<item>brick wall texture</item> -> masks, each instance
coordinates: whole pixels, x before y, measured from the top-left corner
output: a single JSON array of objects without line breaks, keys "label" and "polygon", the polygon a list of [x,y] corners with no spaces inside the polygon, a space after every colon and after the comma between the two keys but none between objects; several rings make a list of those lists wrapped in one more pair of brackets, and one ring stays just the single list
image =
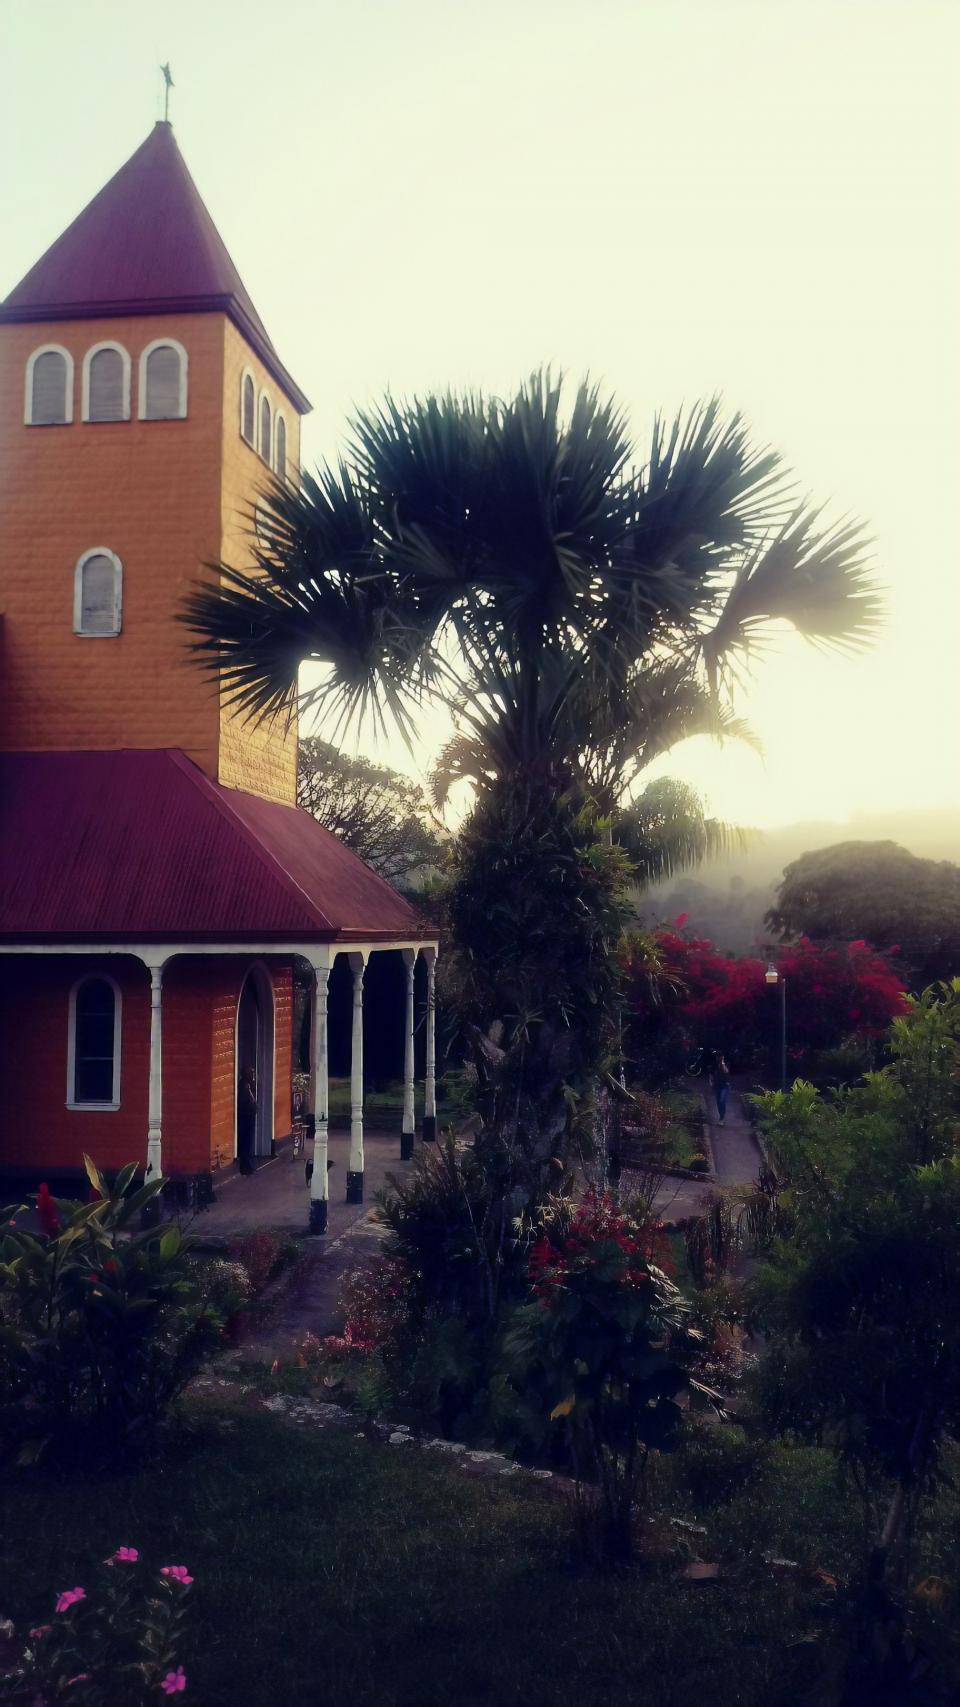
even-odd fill
[{"label": "brick wall texture", "polygon": [[[189,661],[187,633],[175,618],[186,591],[218,562],[250,567],[252,508],[270,470],[241,436],[241,381],[248,369],[261,395],[286,419],[288,465],[299,467],[300,424],[297,412],[226,315],[207,313],[0,326],[0,749],[7,751],[178,748],[221,783],[292,804],[296,794],[296,723],[255,726],[232,713],[215,685]],[[109,1169],[146,1155],[150,1006],[149,975],[140,961],[120,954],[87,962],[79,956],[0,957],[0,1168],[43,1167],[76,1171],[85,1149]],[[235,1030],[238,998],[249,963],[240,957],[182,956],[168,963],[163,992],[163,1171],[184,1174],[229,1164],[235,1156]],[[67,1108],[68,995],[75,979],[96,968],[110,971],[122,993],[122,1103],[116,1112]],[[73,633],[74,570],[80,555],[99,545],[114,551],[123,563],[122,633],[90,639]],[[146,344],[169,334],[188,353],[188,412],[183,421],[138,420],[138,359]],[[93,344],[108,340],[121,344],[132,356],[131,419],[125,423],[82,422],[82,356]],[[47,343],[64,346],[74,357],[73,423],[33,428],[24,424],[25,370],[30,352]],[[292,985],[289,964],[272,963],[275,1009],[275,1134],[283,1137],[290,1128]]]},{"label": "brick wall texture", "polygon": [[[131,956],[0,956],[0,1173],[39,1166],[76,1173],[87,1150],[102,1167],[112,1169],[146,1157],[149,1071],[150,981],[146,967]],[[235,1157],[235,1029],[238,998],[251,963],[241,956],[194,956],[175,957],[165,968],[162,998],[163,1093],[162,1121],[163,1169],[166,1174],[191,1174],[228,1165]],[[69,998],[75,981],[95,971],[115,979],[122,1001],[120,1107],[114,1111],[67,1107]],[[281,1139],[289,1134],[291,1117],[292,971],[288,961],[262,961],[273,985],[275,1038],[274,1135]]]},{"label": "brick wall texture", "polygon": [[[3,669],[0,678],[0,749],[11,750],[178,747],[223,783],[292,803],[296,795],[296,729],[279,724],[256,727],[221,706],[218,690],[188,658],[188,635],[175,618],[186,591],[219,560],[241,567],[250,565],[250,511],[270,471],[240,435],[240,380],[245,367],[286,420],[290,466],[299,465],[299,417],[226,316],[212,313],[0,326],[0,610],[3,616]],[[123,626],[120,635],[90,638],[73,633],[74,570],[80,555],[99,545],[115,551],[123,565]],[[137,420],[139,354],[148,343],[168,333],[188,350],[188,417],[171,421]],[[132,418],[127,422],[85,423],[81,421],[81,374],[84,351],[105,339],[121,343],[132,357]],[[64,346],[74,357],[74,421],[64,426],[35,427],[24,425],[24,374],[30,351],[50,342]]]}]

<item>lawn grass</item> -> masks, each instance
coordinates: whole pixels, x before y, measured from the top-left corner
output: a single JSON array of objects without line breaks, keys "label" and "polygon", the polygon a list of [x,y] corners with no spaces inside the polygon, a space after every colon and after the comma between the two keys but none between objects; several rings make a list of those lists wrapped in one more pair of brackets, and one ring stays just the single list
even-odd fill
[{"label": "lawn grass", "polygon": [[[451,1069],[437,1081],[437,1102],[441,1128],[462,1121],[472,1111],[472,1094],[463,1071]],[[403,1081],[397,1080],[379,1088],[366,1087],[364,1093],[365,1118],[372,1127],[379,1122],[387,1125],[399,1123],[403,1100]],[[339,1126],[350,1121],[350,1078],[330,1078],[328,1089],[328,1107],[330,1119]],[[418,1123],[422,1120],[424,1093],[422,1082],[415,1083],[415,1117]]]},{"label": "lawn grass", "polygon": [[[734,1498],[698,1511],[677,1468],[664,1471],[660,1489],[678,1515],[705,1522],[709,1533],[695,1541],[702,1558],[731,1560],[731,1576],[707,1587],[678,1581],[679,1559],[616,1576],[569,1567],[569,1512],[527,1480],[474,1481],[453,1463],[408,1446],[391,1448],[336,1430],[313,1433],[224,1401],[192,1401],[175,1438],[140,1470],[81,1480],[39,1470],[7,1473],[1,1489],[4,1519],[0,1544],[3,1613],[21,1621],[47,1618],[55,1590],[78,1583],[118,1544],[136,1544],[154,1563],[186,1563],[195,1575],[193,1639],[183,1657],[196,1707],[246,1707],[247,1703],[365,1707],[542,1707],[648,1703],[655,1707],[789,1707],[811,1665],[789,1649],[812,1616],[801,1592],[771,1575],[758,1556],[766,1549],[833,1570],[846,1570],[857,1557],[856,1512],[841,1495],[827,1454],[777,1447]],[[960,1542],[960,1504],[947,1493],[926,1543],[932,1571]]]}]

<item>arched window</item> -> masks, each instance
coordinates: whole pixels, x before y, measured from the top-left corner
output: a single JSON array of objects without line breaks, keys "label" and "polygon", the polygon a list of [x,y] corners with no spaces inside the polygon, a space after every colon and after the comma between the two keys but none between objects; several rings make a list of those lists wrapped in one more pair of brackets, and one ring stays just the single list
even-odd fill
[{"label": "arched window", "polygon": [[120,634],[122,621],[122,564],[116,554],[103,546],[86,551],[78,561],[75,571],[74,604],[74,633],[84,636],[114,636]]},{"label": "arched window", "polygon": [[241,436],[254,448],[256,440],[255,420],[256,416],[256,399],[254,379],[249,370],[245,370],[242,378],[241,393]]},{"label": "arched window", "polygon": [[52,345],[39,348],[31,354],[27,362],[25,394],[25,423],[32,425],[70,424],[73,419],[73,393],[74,365],[72,355],[61,346]]},{"label": "arched window", "polygon": [[271,405],[266,395],[261,395],[259,410],[259,452],[264,461],[271,465],[272,433]]},{"label": "arched window", "polygon": [[120,1102],[121,993],[113,979],[93,974],[82,979],[71,990],[69,1014],[67,1103],[70,1107],[116,1109]]},{"label": "arched window", "polygon": [[173,339],[155,340],[142,353],[140,359],[139,386],[139,418],[149,420],[183,419],[187,414],[187,351]]},{"label": "arched window", "polygon": [[275,425],[275,459],[276,472],[282,480],[286,480],[287,468],[287,432],[285,419],[282,414],[277,414]]},{"label": "arched window", "polygon": [[112,422],[128,420],[130,415],[130,360],[128,352],[117,343],[104,343],[92,347],[84,357],[82,387],[82,420],[94,422]]}]

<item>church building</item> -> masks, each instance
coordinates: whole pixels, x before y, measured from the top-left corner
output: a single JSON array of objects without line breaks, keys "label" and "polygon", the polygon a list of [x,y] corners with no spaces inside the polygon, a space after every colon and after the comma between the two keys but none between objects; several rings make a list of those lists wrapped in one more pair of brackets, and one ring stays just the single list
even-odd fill
[{"label": "church building", "polygon": [[249,1148],[265,1159],[290,1133],[294,969],[312,977],[311,1099],[316,1133],[310,1216],[314,1231],[326,1228],[328,981],[337,956],[347,958],[352,993],[350,1197],[363,1197],[363,984],[370,956],[398,952],[405,970],[397,1018],[405,1065],[402,1154],[413,1149],[414,979],[418,959],[426,962],[427,1026],[424,1136],[435,1131],[433,1020],[434,939],[422,936],[409,903],[296,805],[297,727],[242,721],[190,658],[187,632],[176,618],[186,592],[220,562],[249,568],[257,496],[271,479],[297,481],[305,397],[277,353],[163,121],[0,305],[0,1177],[76,1179],[86,1151],[107,1171],[130,1161],[202,1195]]}]

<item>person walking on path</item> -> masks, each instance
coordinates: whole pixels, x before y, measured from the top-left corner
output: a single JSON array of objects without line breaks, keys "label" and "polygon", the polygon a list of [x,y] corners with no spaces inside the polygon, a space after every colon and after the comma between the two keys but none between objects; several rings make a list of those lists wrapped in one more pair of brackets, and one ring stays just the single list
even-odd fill
[{"label": "person walking on path", "polygon": [[718,1118],[718,1122],[722,1127],[725,1123],[730,1081],[729,1071],[725,1058],[722,1053],[717,1056],[714,1064],[712,1078]]}]

